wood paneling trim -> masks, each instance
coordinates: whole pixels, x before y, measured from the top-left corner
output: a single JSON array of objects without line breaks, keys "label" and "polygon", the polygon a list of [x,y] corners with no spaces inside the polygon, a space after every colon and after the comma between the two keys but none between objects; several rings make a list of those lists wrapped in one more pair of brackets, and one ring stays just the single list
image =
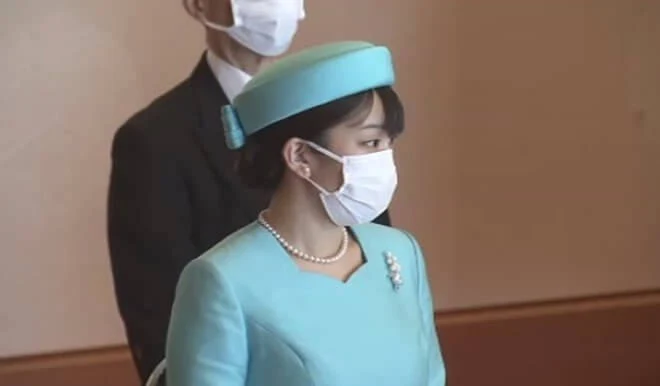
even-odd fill
[{"label": "wood paneling trim", "polygon": [[[522,385],[547,386],[655,386],[660,385],[660,290],[637,293],[538,303],[442,312],[435,314],[447,367],[450,386]],[[0,386],[139,386],[131,360],[130,353],[126,347],[111,347],[102,349],[22,358],[0,359]]]},{"label": "wood paneling trim", "polygon": [[660,290],[593,298],[438,313],[436,321],[448,371],[449,385],[454,386],[522,385],[547,386],[660,386]]},{"label": "wood paneling trim", "polygon": [[28,357],[4,359],[0,359],[0,386],[139,386],[139,381],[133,366],[130,352],[126,346],[120,346],[89,350]]},{"label": "wood paneling trim", "polygon": [[660,305],[660,289],[652,290],[568,299],[543,301],[517,304],[508,304],[499,306],[485,307],[436,312],[435,318],[437,326],[447,326],[455,324],[482,323],[500,320],[515,319],[521,319],[533,317],[548,317],[554,315],[565,315],[595,312],[603,310],[622,309],[633,307]]}]

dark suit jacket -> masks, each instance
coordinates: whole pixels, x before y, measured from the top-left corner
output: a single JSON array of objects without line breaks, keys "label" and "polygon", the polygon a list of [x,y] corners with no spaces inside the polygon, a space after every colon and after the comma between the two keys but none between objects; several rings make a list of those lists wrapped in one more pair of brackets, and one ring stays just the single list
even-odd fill
[{"label": "dark suit jacket", "polygon": [[[177,280],[185,265],[228,235],[256,219],[259,211],[266,207],[268,197],[264,194],[246,189],[233,171],[236,154],[226,149],[219,110],[228,100],[203,56],[191,76],[128,120],[116,133],[113,144],[108,209],[108,236],[116,296],[135,363],[143,383],[163,356],[168,324]],[[390,225],[387,212],[375,222]]]}]

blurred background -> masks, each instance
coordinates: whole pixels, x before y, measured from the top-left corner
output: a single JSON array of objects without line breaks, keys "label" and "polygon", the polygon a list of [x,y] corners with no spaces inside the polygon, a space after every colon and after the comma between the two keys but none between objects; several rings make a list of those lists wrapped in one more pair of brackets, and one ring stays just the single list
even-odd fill
[{"label": "blurred background", "polygon": [[[306,0],[307,17],[297,36],[295,49],[333,40],[360,39],[389,45],[396,57],[398,86],[408,113],[407,132],[397,147],[401,183],[392,212],[394,225],[414,231],[425,250],[438,312],[437,322],[446,357],[450,385],[660,385],[660,0],[508,0],[486,1],[430,0]],[[0,385],[137,386],[113,294],[105,233],[105,212],[113,133],[130,115],[189,75],[204,49],[203,28],[186,14],[179,1],[0,0],[0,246]]]}]

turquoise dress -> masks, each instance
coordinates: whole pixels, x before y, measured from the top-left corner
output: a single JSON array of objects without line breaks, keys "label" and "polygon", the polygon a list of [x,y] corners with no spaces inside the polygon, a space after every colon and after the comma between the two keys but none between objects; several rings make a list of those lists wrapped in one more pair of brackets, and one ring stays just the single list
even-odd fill
[{"label": "turquoise dress", "polygon": [[[351,228],[365,255],[366,262],[345,282],[321,274],[302,271],[268,231],[257,223],[253,223],[220,243],[186,267],[179,281],[167,342],[167,385],[175,386],[445,386],[445,370],[434,326],[433,307],[422,254],[415,239],[403,231],[374,224],[359,225]],[[386,257],[389,252],[399,262],[403,284],[397,288],[390,277],[391,269]]]}]

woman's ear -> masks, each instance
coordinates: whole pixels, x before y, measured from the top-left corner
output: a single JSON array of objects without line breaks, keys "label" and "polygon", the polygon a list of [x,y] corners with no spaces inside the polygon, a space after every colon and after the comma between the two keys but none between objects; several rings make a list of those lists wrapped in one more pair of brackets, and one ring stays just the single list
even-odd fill
[{"label": "woman's ear", "polygon": [[205,18],[217,24],[225,26],[230,26],[234,25],[234,21],[232,7],[232,2],[229,0],[182,0],[184,8],[188,14],[196,20],[201,21]]},{"label": "woman's ear", "polygon": [[203,12],[204,7],[203,0],[182,0],[184,8],[189,15],[195,19],[199,19],[200,14],[204,13]]},{"label": "woman's ear", "polygon": [[309,178],[311,175],[311,169],[309,153],[309,148],[304,140],[294,137],[285,142],[282,150],[282,154],[285,165],[296,174],[304,178]]}]

